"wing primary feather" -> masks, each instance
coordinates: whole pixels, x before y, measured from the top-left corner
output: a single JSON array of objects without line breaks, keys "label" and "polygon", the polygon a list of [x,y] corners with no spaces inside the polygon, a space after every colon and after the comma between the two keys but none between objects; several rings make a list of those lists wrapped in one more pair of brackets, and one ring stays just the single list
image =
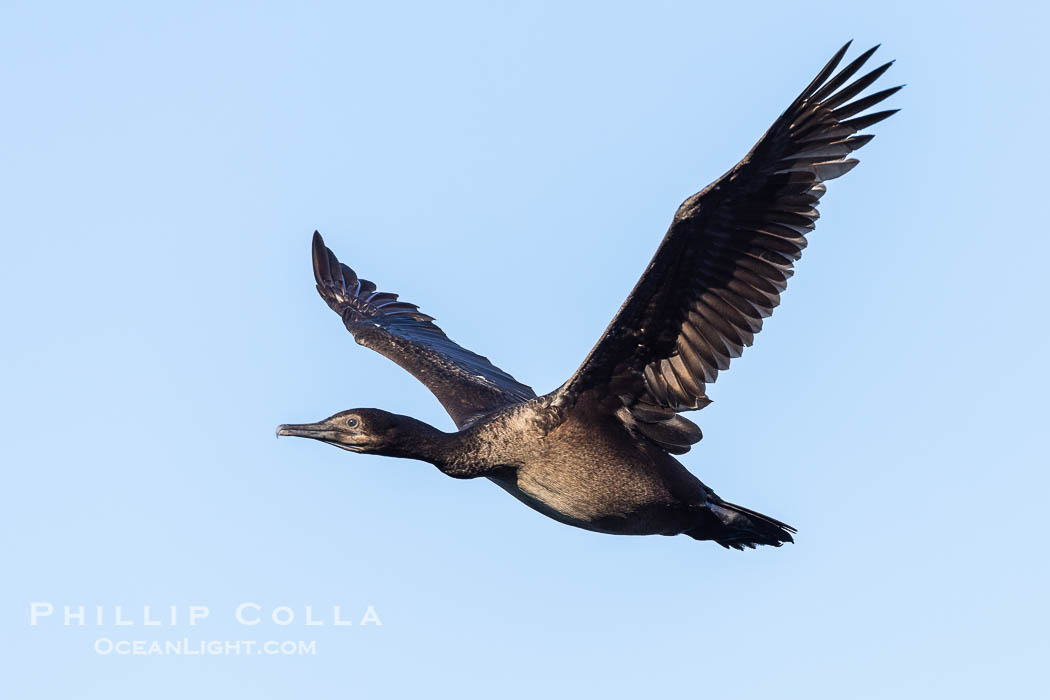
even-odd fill
[{"label": "wing primary feather", "polygon": [[820,180],[825,181],[831,180],[842,176],[854,168],[860,162],[856,159],[848,159],[841,161],[834,161],[814,164],[812,167]]},{"label": "wing primary feather", "polygon": [[316,283],[320,285],[326,282],[330,277],[330,272],[328,268],[328,258],[327,251],[322,238],[319,232],[315,231],[313,235],[312,244],[312,259]]},{"label": "wing primary feather", "polygon": [[872,94],[836,109],[832,113],[835,119],[839,120],[843,120],[867,109],[884,100],[899,91],[904,86],[895,86]]},{"label": "wing primary feather", "polygon": [[889,61],[866,74],[849,85],[823,101],[824,105],[833,109],[853,98],[869,86],[889,69],[893,65],[894,61]]},{"label": "wing primary feather", "polygon": [[839,64],[851,45],[852,40],[845,43],[832,57],[800,94],[792,104],[790,109],[798,105],[823,84],[833,72]]},{"label": "wing primary feather", "polygon": [[848,125],[858,131],[862,130],[886,119],[901,110],[898,109],[892,109],[857,117],[841,123]]},{"label": "wing primary feather", "polygon": [[813,94],[812,99],[815,102],[821,102],[858,71],[870,58],[878,49],[882,45],[876,45],[861,54],[848,65],[826,84]]}]

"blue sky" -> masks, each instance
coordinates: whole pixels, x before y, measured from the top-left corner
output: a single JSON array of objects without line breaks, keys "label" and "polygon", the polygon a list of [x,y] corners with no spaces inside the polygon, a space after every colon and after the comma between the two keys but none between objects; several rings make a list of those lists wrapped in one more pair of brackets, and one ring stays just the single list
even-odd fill
[{"label": "blue sky", "polygon": [[[661,696],[853,698],[1032,696],[1048,653],[1045,418],[1047,333],[1042,300],[1048,247],[1044,215],[1047,11],[1033,3],[886,3],[869,6],[665,3],[650,5],[495,3],[455,5],[5,3],[0,11],[0,60],[6,108],[0,114],[4,300],[2,492],[4,697],[284,697]],[[423,307],[451,336],[545,393],[574,371],[642,271],[679,202],[731,167],[845,39],[898,61],[881,85],[908,83],[856,170],[830,186],[820,223],[781,307],[748,353],[710,389],[714,404],[695,417],[706,437],[683,461],[722,495],[798,526],[797,545],[739,553],[683,538],[613,538],[564,527],[525,508],[490,483],[452,481],[428,465],[349,454],[309,441],[273,439],[274,425],[372,405],[452,427],[434,398],[392,363],[355,345],[313,290],[308,239],[315,227],[357,272]],[[69,605],[210,607],[208,625],[154,628],[29,626],[30,601]],[[316,640],[316,656],[141,657],[95,654],[96,638]],[[295,625],[240,627],[231,613],[243,601],[299,611]],[[304,606],[358,617],[372,605],[383,626],[304,627]]]}]

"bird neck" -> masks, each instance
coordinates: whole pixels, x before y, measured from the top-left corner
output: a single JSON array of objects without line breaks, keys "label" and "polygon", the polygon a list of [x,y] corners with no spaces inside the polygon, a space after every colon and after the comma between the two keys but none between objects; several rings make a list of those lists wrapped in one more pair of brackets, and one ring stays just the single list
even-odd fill
[{"label": "bird neck", "polygon": [[481,449],[483,441],[471,430],[446,433],[428,424],[413,418],[402,416],[400,422],[397,439],[379,453],[389,456],[420,460],[433,464],[446,474],[462,478],[467,478],[478,475],[491,466],[488,462],[486,450]]}]

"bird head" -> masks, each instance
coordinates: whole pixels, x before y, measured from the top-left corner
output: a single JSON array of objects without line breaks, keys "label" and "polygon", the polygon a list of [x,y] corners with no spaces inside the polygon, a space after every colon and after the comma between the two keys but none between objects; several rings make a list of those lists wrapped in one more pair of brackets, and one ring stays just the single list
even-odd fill
[{"label": "bird head", "polygon": [[277,436],[294,436],[317,440],[353,452],[363,453],[384,454],[401,442],[407,427],[406,421],[415,421],[407,417],[372,408],[358,408],[340,412],[317,423],[299,424],[283,424],[277,427],[276,432]]}]

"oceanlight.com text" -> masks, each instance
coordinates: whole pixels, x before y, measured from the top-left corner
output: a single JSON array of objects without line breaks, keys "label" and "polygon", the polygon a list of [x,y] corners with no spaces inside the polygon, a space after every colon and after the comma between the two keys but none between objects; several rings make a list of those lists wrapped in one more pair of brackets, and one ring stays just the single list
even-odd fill
[{"label": "oceanlight.com text", "polygon": [[313,656],[317,654],[317,641],[293,640],[271,641],[243,640],[193,640],[186,638],[175,640],[116,640],[106,637],[95,639],[93,647],[95,652],[100,655],[133,656],[245,656],[259,655],[272,656]]}]

